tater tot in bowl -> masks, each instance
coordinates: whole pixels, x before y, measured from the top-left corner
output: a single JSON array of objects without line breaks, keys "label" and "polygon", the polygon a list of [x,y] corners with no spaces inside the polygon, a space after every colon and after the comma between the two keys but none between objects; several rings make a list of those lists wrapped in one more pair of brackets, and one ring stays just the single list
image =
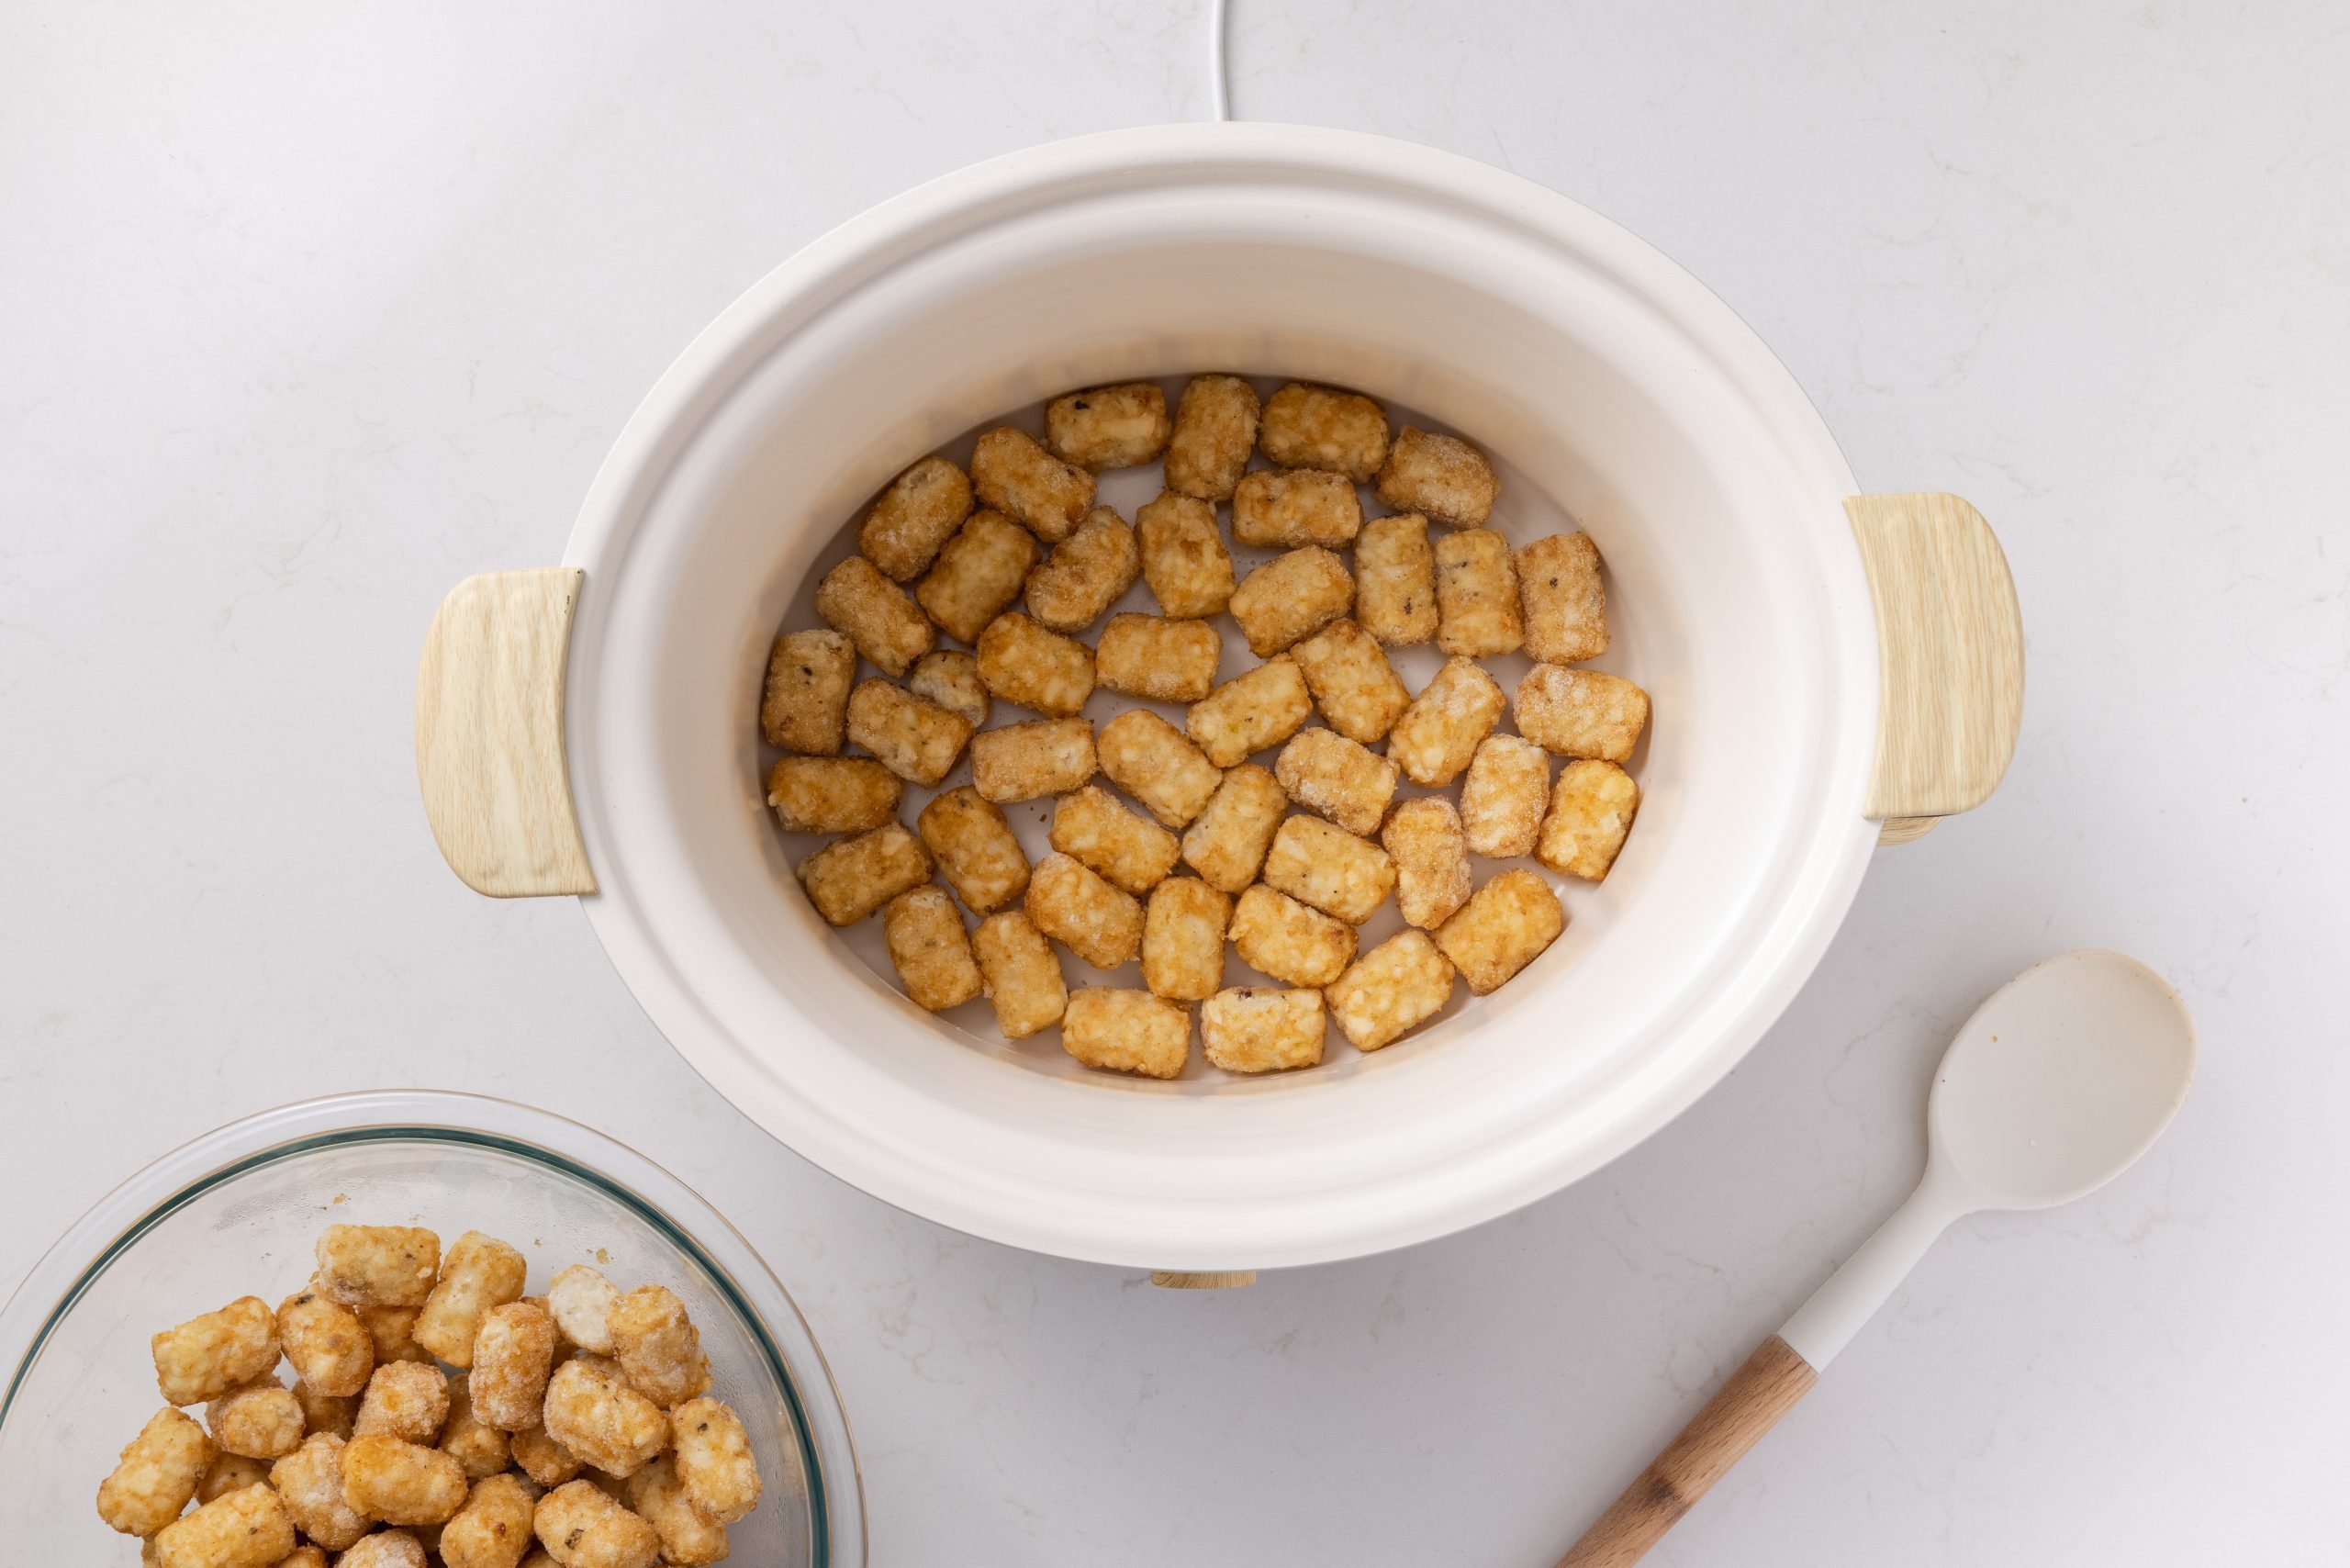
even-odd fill
[{"label": "tater tot in bowl", "polygon": [[[457,1562],[515,1562],[513,1519],[528,1520],[532,1493],[521,1454],[553,1476],[538,1429],[491,1467],[459,1422],[482,1414],[507,1367],[502,1340],[556,1315],[540,1302],[555,1283],[563,1315],[586,1327],[603,1278],[641,1305],[621,1318],[621,1353],[658,1366],[692,1440],[675,1455],[675,1491],[721,1508],[732,1561],[799,1567],[866,1562],[863,1501],[848,1430],[822,1355],[791,1300],[741,1233],[660,1166],[583,1126],[513,1103],[455,1093],[385,1092],[316,1100],[250,1116],[170,1153],[115,1189],[49,1250],[0,1310],[0,1537],[9,1562],[101,1563],[156,1559],[190,1564],[242,1563],[275,1568],[303,1540],[352,1561],[410,1562],[397,1529]],[[279,1399],[296,1367],[251,1368],[242,1322],[197,1321],[247,1297],[295,1303],[311,1291],[315,1243],[332,1226],[390,1227],[433,1236],[444,1329],[461,1307],[527,1286],[528,1297],[482,1311],[471,1374],[436,1405],[433,1433],[352,1435],[310,1421],[350,1394]],[[347,1387],[351,1323],[298,1311],[308,1327],[278,1347]],[[173,1393],[162,1390],[151,1338],[195,1322],[174,1352],[202,1338],[237,1350],[210,1380],[192,1377],[184,1354],[165,1358]],[[458,1370],[429,1361],[386,1361],[376,1371],[442,1381]],[[231,1373],[244,1374],[213,1406],[177,1401]],[[340,1259],[389,1256],[344,1234]],[[308,1431],[291,1441],[275,1428],[290,1410]],[[679,1508],[667,1507],[667,1530],[684,1543]],[[711,1540],[695,1537],[696,1561],[711,1561]],[[274,1457],[238,1456],[233,1447],[276,1450]]]}]

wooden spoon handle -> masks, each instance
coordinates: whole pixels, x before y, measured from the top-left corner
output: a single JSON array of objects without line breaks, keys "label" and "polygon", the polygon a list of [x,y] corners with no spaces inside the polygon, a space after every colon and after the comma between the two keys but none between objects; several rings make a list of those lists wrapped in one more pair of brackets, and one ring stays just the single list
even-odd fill
[{"label": "wooden spoon handle", "polygon": [[1761,1346],[1567,1552],[1557,1568],[1625,1568],[1637,1562],[1817,1383],[1817,1371],[1775,1334]]}]

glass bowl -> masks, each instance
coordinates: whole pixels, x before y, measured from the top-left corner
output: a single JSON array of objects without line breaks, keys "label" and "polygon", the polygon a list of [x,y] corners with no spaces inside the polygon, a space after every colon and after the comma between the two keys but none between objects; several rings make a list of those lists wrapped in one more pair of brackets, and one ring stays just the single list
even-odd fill
[{"label": "glass bowl", "polygon": [[403,1091],[328,1097],[264,1112],[211,1133],[159,1159],[100,1201],[39,1262],[0,1311],[0,1536],[10,1562],[133,1561],[138,1543],[107,1530],[92,1501],[121,1449],[160,1406],[148,1340],[158,1330],[249,1294],[275,1304],[308,1279],[317,1233],[335,1222],[424,1225],[450,1241],[470,1227],[512,1242],[530,1260],[533,1294],[561,1267],[589,1261],[621,1286],[661,1282],[685,1301],[711,1362],[714,1393],[742,1415],[766,1485],[758,1508],[731,1529],[732,1560],[765,1565],[853,1568],[867,1557],[859,1475],[845,1417],[819,1348],[790,1298],[743,1237],[703,1200],[662,1168],[580,1124],[509,1102],[459,1093]]}]

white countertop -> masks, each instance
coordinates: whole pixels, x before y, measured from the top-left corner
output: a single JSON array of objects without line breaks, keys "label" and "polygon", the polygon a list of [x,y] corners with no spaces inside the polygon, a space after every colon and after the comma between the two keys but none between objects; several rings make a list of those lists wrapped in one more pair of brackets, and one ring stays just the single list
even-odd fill
[{"label": "white countertop", "polygon": [[984,1245],[882,1207],[775,1145],[704,1089],[638,1014],[571,901],[495,904],[462,890],[435,855],[417,801],[408,711],[420,635],[441,593],[473,570],[553,563],[594,468],[642,391],[707,319],[798,244],[905,185],[1000,150],[1203,110],[1202,21],[1194,5],[733,5],[89,6],[24,0],[0,20],[0,1289],[102,1192],[168,1146],[270,1103],[390,1081],[531,1098],[627,1139],[700,1188],[761,1246],[826,1345],[861,1443],[877,1564],[1544,1564],[1914,1181],[1926,1078],[1951,1030],[1985,991],[2041,955],[2092,944],[2137,953],[2180,986],[2202,1026],[2202,1078],[2176,1126],[2136,1171],[2072,1210],[1961,1224],[1799,1408],[1653,1559],[1679,1564],[2304,1562],[2341,1552],[2350,1075],[2340,979],[2350,945],[2350,537],[2341,487],[2350,384],[2350,42],[2326,6],[1354,5],[1234,0],[1238,112],[1387,132],[1505,165],[1596,207],[1678,257],[1759,329],[1819,404],[1869,487],[1957,489],[1999,527],[2025,603],[2031,690],[2017,765],[1991,805],[1877,861],[1845,930],[1784,1022],[1733,1076],[1661,1137],[1581,1186],[1466,1236],[1222,1294],[1156,1293],[1135,1276]]}]

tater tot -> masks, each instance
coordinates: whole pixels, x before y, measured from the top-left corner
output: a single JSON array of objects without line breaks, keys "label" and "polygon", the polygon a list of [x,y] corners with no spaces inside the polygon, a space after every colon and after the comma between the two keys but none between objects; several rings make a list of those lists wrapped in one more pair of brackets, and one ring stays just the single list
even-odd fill
[{"label": "tater tot", "polygon": [[1376,478],[1379,499],[1399,511],[1416,511],[1455,529],[1477,528],[1485,524],[1498,493],[1498,480],[1492,465],[1483,453],[1465,441],[1407,424],[1398,433]]},{"label": "tater tot", "polygon": [[1550,535],[1519,548],[1516,559],[1528,655],[1541,663],[1570,664],[1596,657],[1606,652],[1609,642],[1600,557],[1595,543],[1585,532]]},{"label": "tater tot", "polygon": [[273,1374],[225,1393],[207,1405],[206,1424],[216,1444],[225,1452],[260,1459],[274,1459],[293,1450],[304,1437],[304,1420],[300,1405]]},{"label": "tater tot", "polygon": [[1315,1066],[1320,1062],[1326,1031],[1324,997],[1317,989],[1280,991],[1246,987],[1223,991],[1202,1005],[1200,1021],[1202,1041],[1207,1060],[1226,1071],[1252,1074]]},{"label": "tater tot", "polygon": [[561,1333],[579,1348],[600,1354],[609,1354],[613,1347],[608,1316],[620,1292],[593,1266],[575,1263],[555,1273],[547,1291],[547,1305]]},{"label": "tater tot", "polygon": [[1629,759],[1650,714],[1648,694],[1633,682],[1613,675],[1585,668],[1538,664],[1520,682],[1516,692],[1515,717],[1520,734],[1554,754],[1569,757],[1598,759],[1620,764]]},{"label": "tater tot", "polygon": [[319,1394],[332,1396],[359,1394],[375,1363],[373,1339],[358,1315],[312,1285],[288,1297],[277,1308],[275,1318],[280,1345],[301,1383]]},{"label": "tater tot", "polygon": [[357,1395],[329,1395],[319,1393],[304,1382],[297,1381],[292,1391],[303,1412],[306,1434],[329,1433],[342,1439],[351,1436],[360,1401]]},{"label": "tater tot", "polygon": [[869,752],[895,777],[923,787],[935,786],[955,765],[972,732],[969,721],[963,716],[883,679],[872,678],[860,683],[851,696],[847,716],[847,739]]},{"label": "tater tot", "polygon": [[437,1551],[445,1568],[516,1568],[532,1543],[536,1498],[529,1483],[514,1475],[500,1473],[476,1479],[465,1502],[442,1530]]},{"label": "tater tot", "polygon": [[1268,659],[1348,613],[1352,604],[1354,584],[1341,557],[1320,546],[1308,546],[1283,554],[1252,570],[1235,591],[1227,608],[1254,654]]},{"label": "tater tot", "polygon": [[930,879],[932,868],[927,851],[902,825],[893,821],[873,831],[826,846],[807,857],[796,873],[821,916],[831,925],[845,926],[867,917],[898,894]]},{"label": "tater tot", "polygon": [[[661,1542],[661,1562],[676,1568],[695,1568],[722,1561],[730,1551],[725,1527],[694,1504],[677,1473],[673,1461],[665,1454],[630,1478],[625,1486],[630,1508],[654,1527]],[[448,1568],[465,1568],[453,1561]]]},{"label": "tater tot", "polygon": [[[337,1224],[326,1227],[316,1245],[317,1274],[313,1282],[336,1301],[355,1308],[421,1306],[436,1282],[440,1262],[440,1242],[436,1234],[421,1227]],[[414,1318],[400,1326],[412,1339]],[[388,1361],[379,1339],[376,1361]]]},{"label": "tater tot", "polygon": [[1360,925],[1382,903],[1394,885],[1394,866],[1385,851],[1367,840],[1317,818],[1293,815],[1285,819],[1276,833],[1262,872],[1265,884],[1353,925]]},{"label": "tater tot", "polygon": [[1564,928],[1565,916],[1554,890],[1537,872],[1514,868],[1494,877],[1434,934],[1437,943],[1474,992],[1481,995],[1495,991],[1547,948]]},{"label": "tater tot", "polygon": [[1024,891],[1029,878],[1029,864],[1002,810],[969,786],[961,786],[934,797],[917,817],[917,831],[950,886],[974,913],[983,916],[1005,906]]},{"label": "tater tot", "polygon": [[458,1460],[470,1483],[504,1471],[510,1462],[509,1434],[484,1421],[472,1406],[469,1375],[458,1372],[448,1379],[449,1414],[442,1430],[438,1447]]},{"label": "tater tot", "polygon": [[984,726],[990,711],[990,699],[971,654],[952,650],[936,650],[917,660],[907,676],[907,688],[915,694],[963,716],[976,730]]},{"label": "tater tot", "polygon": [[509,1448],[515,1465],[540,1486],[551,1489],[578,1476],[583,1462],[542,1426],[535,1426],[512,1434]]},{"label": "tater tot", "polygon": [[1595,882],[1605,879],[1631,828],[1640,797],[1637,783],[1618,766],[1610,762],[1585,758],[1566,763],[1554,785],[1534,853],[1543,864],[1560,872]]},{"label": "tater tot", "polygon": [[1501,688],[1483,667],[1467,657],[1452,656],[1415,700],[1390,733],[1386,753],[1415,783],[1436,787],[1449,785],[1470,764],[1480,743],[1490,734],[1507,703]]},{"label": "tater tot", "polygon": [[1069,995],[1059,962],[1048,940],[1022,910],[1008,910],[983,920],[973,937],[973,948],[998,1025],[1007,1039],[1023,1039],[1060,1020]]},{"label": "tater tot", "polygon": [[1078,390],[1053,400],[1045,410],[1046,444],[1055,456],[1092,472],[1157,462],[1170,438],[1171,425],[1163,391],[1154,383],[1137,382]]},{"label": "tater tot", "polygon": [[1192,618],[1212,616],[1225,611],[1235,588],[1235,565],[1220,536],[1214,507],[1207,502],[1169,491],[1137,510],[1136,525],[1143,575],[1165,617]]},{"label": "tater tot", "polygon": [[1426,644],[1436,636],[1439,618],[1435,585],[1434,554],[1428,541],[1427,521],[1416,513],[1372,520],[1364,525],[1354,548],[1357,586],[1356,619],[1378,642],[1390,646]]},{"label": "tater tot", "polygon": [[1477,747],[1462,787],[1460,813],[1468,848],[1478,855],[1498,858],[1516,858],[1533,853],[1549,793],[1549,756],[1540,747],[1521,737],[1496,734],[1487,736]]},{"label": "tater tot", "polygon": [[494,1308],[482,1319],[474,1348],[469,1390],[475,1411],[482,1421],[505,1432],[519,1430],[537,1423],[554,1354],[556,1332],[551,1314],[536,1303],[518,1300]]},{"label": "tater tot", "polygon": [[1096,743],[1101,771],[1170,830],[1185,827],[1203,811],[1222,782],[1223,775],[1176,726],[1147,709],[1130,709],[1103,724]]},{"label": "tater tot", "polygon": [[903,790],[900,778],[878,760],[831,756],[789,756],[778,760],[767,778],[767,800],[784,831],[804,833],[854,833],[872,830],[895,817]]},{"label": "tater tot", "polygon": [[931,623],[913,599],[862,555],[850,555],[826,574],[818,588],[813,603],[818,614],[833,628],[849,637],[861,655],[892,678],[901,677],[913,661],[933,647],[935,636]]},{"label": "tater tot", "polygon": [[1443,652],[1455,656],[1485,657],[1515,652],[1523,644],[1523,621],[1516,572],[1506,538],[1495,530],[1473,529],[1444,536],[1434,544],[1439,624],[1436,642]]},{"label": "tater tot", "polygon": [[1056,805],[1048,836],[1054,848],[1077,859],[1125,891],[1137,897],[1147,892],[1171,871],[1180,855],[1179,842],[1169,831],[1125,808],[1101,787],[1090,784],[1061,797]]},{"label": "tater tot", "polygon": [[294,1524],[279,1496],[267,1485],[254,1485],[226,1495],[166,1526],[154,1538],[159,1568],[272,1568],[296,1549]]},{"label": "tater tot", "polygon": [[433,1361],[432,1354],[415,1341],[412,1329],[422,1307],[420,1298],[417,1303],[404,1305],[359,1305],[354,1307],[374,1345],[374,1361],[378,1366],[394,1361]]},{"label": "tater tot", "polygon": [[1288,806],[1287,795],[1270,771],[1253,765],[1242,765],[1228,771],[1207,805],[1182,835],[1181,857],[1212,887],[1229,894],[1238,894],[1255,881]]},{"label": "tater tot", "polygon": [[983,984],[961,916],[946,890],[927,884],[898,895],[884,910],[883,922],[888,955],[910,998],[925,1010],[937,1012],[958,1006],[980,994]]},{"label": "tater tot", "polygon": [[549,1381],[543,1406],[545,1433],[586,1464],[624,1479],[667,1446],[671,1428],[661,1407],[632,1386],[614,1361],[588,1353],[560,1364]]},{"label": "tater tot", "polygon": [[1292,382],[1281,387],[1263,406],[1257,445],[1267,460],[1281,467],[1322,469],[1342,474],[1357,485],[1369,482],[1386,460],[1390,442],[1384,409],[1371,398],[1334,388]]},{"label": "tater tot", "polygon": [[660,1554],[660,1540],[654,1527],[587,1480],[566,1483],[538,1501],[534,1516],[534,1534],[561,1568],[651,1568]]},{"label": "tater tot", "polygon": [[999,616],[982,631],[977,645],[977,666],[981,680],[994,698],[1041,712],[1049,718],[1069,718],[1078,713],[1091,695],[1095,682],[1094,652],[1080,641],[1056,633],[1024,613],[1014,611]]},{"label": "tater tot", "polygon": [[789,633],[777,639],[770,655],[761,708],[762,733],[768,743],[787,750],[806,755],[835,755],[841,748],[845,705],[855,672],[856,652],[848,638],[838,632],[821,629]]},{"label": "tater tot", "polygon": [[216,1454],[215,1444],[196,1421],[176,1408],[165,1407],[149,1418],[139,1433],[121,1450],[117,1466],[99,1486],[96,1501],[98,1514],[109,1528],[127,1535],[151,1536],[178,1517],[193,1496]]},{"label": "tater tot", "polygon": [[1325,993],[1332,1017],[1359,1050],[1369,1052],[1383,1047],[1439,1012],[1449,1001],[1455,976],[1454,968],[1427,932],[1406,929],[1360,958]]},{"label": "tater tot", "polygon": [[285,1557],[278,1560],[274,1568],[330,1568],[330,1562],[325,1551],[316,1543],[305,1543]]},{"label": "tater tot", "polygon": [[1188,1009],[1144,991],[1113,987],[1082,988],[1071,993],[1062,1025],[1063,1044],[1069,1055],[1089,1067],[1169,1080],[1181,1073],[1189,1054],[1190,1017]]},{"label": "tater tot", "polygon": [[1113,509],[1097,506],[1069,537],[1053,547],[1048,556],[1031,572],[1024,589],[1028,612],[1048,630],[1074,633],[1087,628],[1136,581],[1141,566],[1136,535]]},{"label": "tater tot", "polygon": [[974,788],[988,801],[1002,804],[1065,792],[1084,784],[1096,772],[1097,761],[1091,723],[1081,718],[1026,722],[974,735],[970,747]]},{"label": "tater tot", "polygon": [[509,1244],[480,1232],[467,1230],[447,1249],[435,1286],[427,1298],[413,1330],[415,1339],[441,1360],[462,1369],[471,1365],[474,1338],[485,1315],[494,1308],[520,1299],[524,1293],[528,1266],[520,1252]]},{"label": "tater tot", "polygon": [[973,490],[968,476],[953,462],[933,454],[919,461],[898,476],[878,500],[858,528],[858,548],[889,578],[903,583],[923,575],[973,508]]},{"label": "tater tot", "polygon": [[1307,545],[1341,546],[1355,539],[1362,525],[1360,499],[1353,485],[1341,475],[1313,469],[1270,469],[1249,473],[1241,479],[1233,498],[1233,537],[1237,543],[1253,547],[1286,549]]},{"label": "tater tot", "polygon": [[1165,454],[1164,472],[1168,489],[1186,497],[1212,502],[1232,499],[1257,439],[1261,409],[1258,394],[1246,379],[1227,375],[1203,375],[1191,378],[1181,396]]},{"label": "tater tot", "polygon": [[687,1402],[674,1414],[676,1472],[694,1504],[721,1523],[733,1523],[752,1512],[761,1494],[762,1483],[746,1434],[735,1411],[717,1399],[702,1397]]},{"label": "tater tot", "polygon": [[345,1495],[341,1471],[341,1456],[347,1444],[330,1434],[314,1434],[273,1466],[269,1477],[301,1534],[330,1551],[344,1551],[372,1529],[372,1520],[351,1504]]},{"label": "tater tot", "polygon": [[168,1403],[182,1406],[212,1400],[274,1368],[281,1352],[274,1316],[260,1297],[247,1296],[151,1337],[151,1349],[159,1386]]},{"label": "tater tot", "polygon": [[428,1554],[419,1536],[403,1529],[386,1529],[364,1538],[336,1560],[335,1568],[426,1568]]},{"label": "tater tot", "polygon": [[461,1466],[453,1457],[386,1433],[355,1435],[341,1450],[340,1461],[344,1495],[351,1508],[395,1527],[442,1524],[460,1508],[469,1490]]},{"label": "tater tot", "polygon": [[1450,801],[1440,797],[1423,797],[1399,804],[1382,829],[1382,842],[1395,863],[1397,905],[1407,924],[1427,930],[1439,925],[1471,897],[1472,877],[1460,817]]},{"label": "tater tot", "polygon": [[1296,659],[1316,706],[1332,730],[1350,740],[1369,746],[1383,739],[1410,705],[1411,696],[1378,641],[1353,620],[1341,619],[1294,645],[1290,654]]},{"label": "tater tot", "polygon": [[1058,543],[1072,532],[1094,501],[1095,483],[1092,474],[1054,456],[1028,434],[1013,427],[1000,427],[981,434],[976,444],[969,472],[975,489],[987,505],[1002,512],[1047,544]]},{"label": "tater tot", "polygon": [[1187,711],[1186,732],[1212,766],[1230,769],[1253,754],[1281,744],[1297,732],[1313,711],[1310,692],[1297,661],[1285,655],[1270,659],[1219,687]]},{"label": "tater tot", "polygon": [[262,1459],[219,1451],[207,1467],[196,1486],[195,1499],[198,1504],[207,1503],[229,1493],[268,1481],[270,1465]]},{"label": "tater tot", "polygon": [[1101,686],[1122,694],[1151,700],[1188,703],[1203,699],[1212,691],[1222,654],[1222,637],[1211,622],[1199,620],[1174,620],[1133,613],[1113,615],[1100,634],[1096,654],[1097,679]]},{"label": "tater tot", "polygon": [[914,591],[918,604],[938,627],[965,644],[974,643],[986,625],[1017,599],[1039,553],[1034,536],[996,510],[983,510],[971,514]]},{"label": "tater tot", "polygon": [[1241,893],[1230,924],[1230,937],[1242,961],[1268,976],[1291,986],[1321,986],[1335,980],[1355,956],[1359,940],[1353,926],[1260,883]]},{"label": "tater tot", "polygon": [[434,1442],[448,1415],[447,1380],[437,1365],[402,1361],[378,1367],[369,1380],[353,1425],[353,1436],[389,1434],[418,1444]]},{"label": "tater tot", "polygon": [[1142,907],[1138,901],[1069,855],[1056,852],[1035,863],[1023,904],[1035,927],[1098,969],[1113,969],[1134,958],[1139,950],[1143,922]]},{"label": "tater tot", "polygon": [[1397,788],[1397,765],[1331,730],[1315,727],[1300,731],[1282,749],[1276,760],[1275,775],[1292,801],[1329,819],[1352,833],[1366,835],[1376,833]]},{"label": "tater tot", "polygon": [[1195,877],[1169,877],[1154,889],[1147,904],[1141,955],[1145,986],[1156,995],[1180,1002],[1203,1001],[1222,987],[1225,938],[1232,910],[1232,898]]}]

